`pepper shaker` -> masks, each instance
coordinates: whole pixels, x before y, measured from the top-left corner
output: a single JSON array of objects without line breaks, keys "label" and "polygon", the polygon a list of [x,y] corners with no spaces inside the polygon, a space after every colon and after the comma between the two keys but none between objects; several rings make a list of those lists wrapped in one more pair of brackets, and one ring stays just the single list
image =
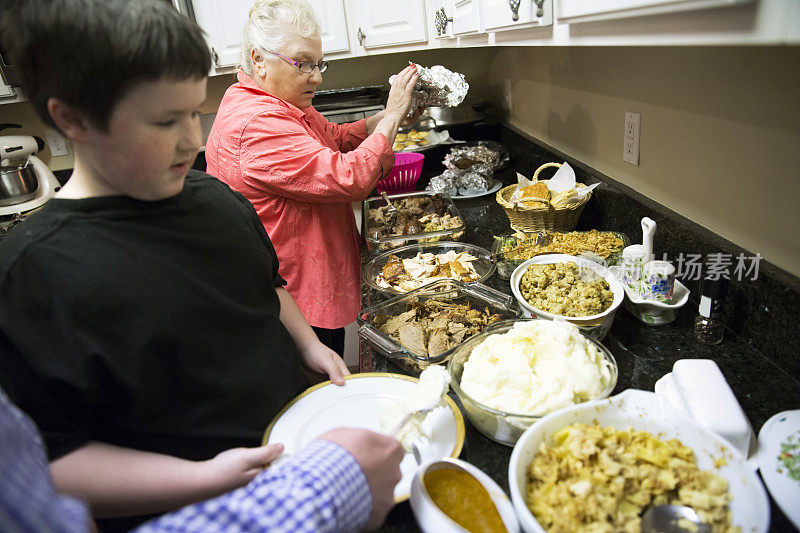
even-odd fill
[{"label": "pepper shaker", "polygon": [[707,277],[701,281],[700,290],[701,298],[697,316],[694,322],[694,334],[697,340],[705,344],[718,344],[722,341],[724,328],[724,300],[727,293],[728,281],[723,278],[713,279]]}]

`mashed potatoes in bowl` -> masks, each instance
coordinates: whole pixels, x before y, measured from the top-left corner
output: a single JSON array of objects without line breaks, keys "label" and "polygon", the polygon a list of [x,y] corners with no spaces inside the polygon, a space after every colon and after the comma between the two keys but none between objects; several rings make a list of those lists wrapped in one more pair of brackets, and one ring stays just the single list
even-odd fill
[{"label": "mashed potatoes in bowl", "polygon": [[471,422],[481,433],[500,443],[513,446],[522,433],[533,423],[544,415],[565,407],[608,396],[616,386],[618,370],[616,362],[608,350],[597,341],[581,333],[577,327],[565,321],[531,320],[505,320],[494,324],[461,345],[453,353],[448,368],[451,375],[451,386],[458,396]]}]

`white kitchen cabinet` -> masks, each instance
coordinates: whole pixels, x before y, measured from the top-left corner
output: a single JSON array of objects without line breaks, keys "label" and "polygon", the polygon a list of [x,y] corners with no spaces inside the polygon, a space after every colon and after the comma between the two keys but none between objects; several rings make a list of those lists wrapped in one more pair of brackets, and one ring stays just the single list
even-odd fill
[{"label": "white kitchen cabinet", "polygon": [[552,25],[553,20],[552,13],[552,0],[481,0],[484,24],[485,30],[490,32]]},{"label": "white kitchen cabinet", "polygon": [[371,0],[350,0],[348,11],[353,29],[359,46],[365,50],[372,50],[403,45],[427,44],[428,36],[425,14],[425,0],[394,0],[390,2]]},{"label": "white kitchen cabinet", "polygon": [[483,22],[481,10],[482,6],[480,0],[452,0],[453,8],[453,34],[457,36],[473,35],[483,33]]},{"label": "white kitchen cabinet", "polygon": [[322,52],[326,55],[332,55],[350,52],[350,47],[344,5],[342,0],[309,0],[317,15],[321,28]]},{"label": "white kitchen cabinet", "polygon": [[795,16],[799,0],[606,0],[602,2],[587,0],[557,0],[555,6],[556,30],[553,44],[566,45],[742,45],[769,44],[796,44],[800,35],[800,20]]},{"label": "white kitchen cabinet", "polygon": [[580,22],[624,18],[651,15],[717,7],[728,7],[738,4],[748,3],[755,0],[605,0],[601,2],[594,0],[558,0],[556,17],[559,21],[572,22]]},{"label": "white kitchen cabinet", "polygon": [[[226,73],[231,71],[233,67],[239,64],[243,28],[254,0],[192,0],[191,6],[194,16],[198,23],[206,32],[206,37],[212,52],[213,67],[216,73]],[[308,0],[317,14],[321,27],[322,50],[324,54],[340,54],[349,52],[350,48],[343,0]],[[186,11],[187,7],[178,5],[180,10]]]},{"label": "white kitchen cabinet", "polygon": [[228,72],[239,63],[243,27],[247,19],[253,0],[192,0],[195,18],[200,26],[206,31],[206,38],[211,49],[212,55],[213,68],[219,72]]}]

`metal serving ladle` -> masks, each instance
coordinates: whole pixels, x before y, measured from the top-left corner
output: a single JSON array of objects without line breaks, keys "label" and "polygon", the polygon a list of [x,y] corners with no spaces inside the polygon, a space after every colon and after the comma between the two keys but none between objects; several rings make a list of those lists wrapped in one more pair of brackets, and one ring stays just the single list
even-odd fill
[{"label": "metal serving ladle", "polygon": [[[643,533],[680,533],[684,532],[705,533],[711,533],[711,527],[703,522],[695,510],[689,507],[685,506],[663,504],[651,506],[644,514],[641,525]],[[687,520],[690,524],[687,528],[680,525],[680,520]]]}]

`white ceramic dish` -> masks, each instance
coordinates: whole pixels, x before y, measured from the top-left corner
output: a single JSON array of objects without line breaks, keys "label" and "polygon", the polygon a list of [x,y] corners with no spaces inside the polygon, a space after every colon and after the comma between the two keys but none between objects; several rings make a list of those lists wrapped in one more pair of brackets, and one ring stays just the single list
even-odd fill
[{"label": "white ceramic dish", "polygon": [[[677,311],[688,302],[690,294],[689,289],[675,278],[673,292],[672,303],[667,303],[643,299],[625,284],[623,286],[627,298],[623,303],[623,307],[645,324],[654,325],[661,325],[671,323],[675,319]],[[612,266],[608,269],[619,279],[622,274],[622,266]]]},{"label": "white ceramic dish", "polygon": [[782,452],[782,445],[797,445],[800,441],[800,410],[792,410],[779,413],[771,417],[762,427],[758,435],[758,441],[759,449],[757,454],[760,472],[764,482],[778,505],[795,527],[800,529],[800,480],[792,479],[788,471],[782,463],[779,456]]},{"label": "white ceramic dish", "polygon": [[[324,432],[339,427],[357,427],[380,431],[378,417],[388,405],[405,397],[412,391],[419,380],[410,376],[387,373],[364,373],[347,376],[344,386],[337,386],[328,381],[309,388],[293,400],[276,415],[267,428],[263,440],[263,444],[282,443],[286,449],[275,464],[287,458]],[[464,421],[459,409],[450,397],[445,397],[447,406],[434,409],[422,425],[433,438],[425,448],[427,457],[458,457],[463,446],[465,435]],[[400,465],[403,477],[394,490],[395,501],[399,503],[409,498],[412,477],[417,468],[417,463],[411,454],[407,453]]]},{"label": "white ceramic dish", "polygon": [[505,526],[509,533],[515,533],[519,531],[519,525],[513,505],[501,487],[482,471],[469,463],[458,459],[445,458],[438,460],[427,461],[421,465],[413,477],[411,489],[410,504],[415,517],[422,530],[426,533],[462,533],[466,531],[440,510],[429,496],[424,484],[424,478],[427,472],[445,468],[461,469],[470,474],[484,486],[498,510]]},{"label": "white ceramic dish", "polygon": [[[598,340],[602,340],[610,329],[617,309],[623,302],[625,294],[623,286],[609,269],[595,262],[585,258],[564,254],[547,254],[533,257],[519,265],[512,274],[510,280],[511,290],[527,317],[535,316],[541,318],[566,320],[576,325],[587,335]],[[590,270],[607,281],[614,296],[611,306],[602,313],[580,317],[569,317],[550,313],[531,306],[522,295],[519,287],[522,276],[530,265],[563,263],[574,262],[582,269]]]},{"label": "white ceramic dish", "polygon": [[674,363],[672,372],[666,374],[655,383],[655,393],[668,399],[673,408],[702,427],[726,439],[744,458],[748,458],[754,440],[752,428],[747,417],[717,364],[711,359],[681,359]]},{"label": "white ceramic dish", "polygon": [[[541,443],[549,443],[550,436],[556,431],[574,423],[598,424],[624,430],[630,427],[656,434],[661,438],[676,438],[694,451],[698,466],[704,470],[713,470],[728,481],[732,497],[731,508],[733,525],[742,527],[742,531],[746,533],[767,531],[770,519],[769,502],[764,487],[739,453],[724,439],[700,427],[674,410],[666,400],[653,393],[631,389],[608,399],[589,402],[564,409],[546,416],[534,424],[521,436],[512,453],[509,465],[509,483],[511,498],[524,531],[541,533],[543,530],[525,504],[526,482],[526,469],[535,456]],[[714,466],[714,459],[725,457],[725,464],[718,468]]]}]

